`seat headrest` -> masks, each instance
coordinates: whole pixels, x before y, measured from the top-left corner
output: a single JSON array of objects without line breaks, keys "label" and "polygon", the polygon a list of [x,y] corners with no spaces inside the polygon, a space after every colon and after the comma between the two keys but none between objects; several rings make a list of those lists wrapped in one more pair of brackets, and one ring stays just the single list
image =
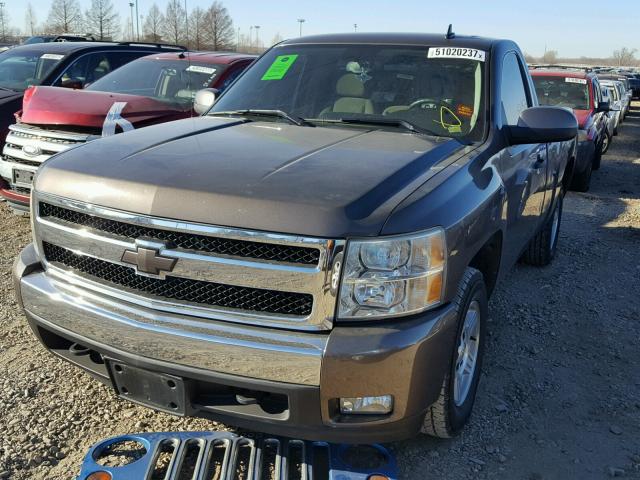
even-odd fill
[{"label": "seat headrest", "polygon": [[349,73],[342,76],[338,81],[336,85],[336,91],[339,96],[348,97],[363,97],[365,92],[365,88],[363,83],[357,75]]}]

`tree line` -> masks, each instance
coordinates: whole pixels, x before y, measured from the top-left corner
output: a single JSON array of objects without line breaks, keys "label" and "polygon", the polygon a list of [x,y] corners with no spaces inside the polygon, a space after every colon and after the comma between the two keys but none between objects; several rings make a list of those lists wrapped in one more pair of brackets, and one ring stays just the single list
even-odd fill
[{"label": "tree line", "polygon": [[[83,11],[78,0],[53,0],[47,16],[40,22],[34,9],[29,2],[26,7],[24,36],[68,33],[93,35],[97,40],[117,40],[173,43],[183,45],[195,50],[231,50],[237,48],[243,37],[236,34],[231,16],[222,1],[214,0],[208,8],[196,7],[186,14],[182,0],[168,0],[164,11],[155,3],[138,19],[134,8],[129,15],[122,16],[116,9],[112,0],[92,0],[88,8]],[[4,12],[0,12],[1,27],[6,37],[17,37],[20,32],[17,28],[11,28],[8,17]],[[250,44],[245,47],[256,46]]]}]

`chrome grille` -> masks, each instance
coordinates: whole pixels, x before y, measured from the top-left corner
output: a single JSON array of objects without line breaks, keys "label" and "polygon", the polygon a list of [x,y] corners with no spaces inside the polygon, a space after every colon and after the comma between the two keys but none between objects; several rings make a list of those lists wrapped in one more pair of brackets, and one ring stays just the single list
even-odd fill
[{"label": "chrome grille", "polygon": [[158,229],[116,221],[56,206],[42,201],[39,207],[39,213],[42,218],[52,217],[66,222],[134,240],[143,237],[164,241],[173,246],[185,249],[225,255],[307,265],[318,265],[321,250],[315,248],[311,248],[246,241]]},{"label": "chrome grille", "polygon": [[87,256],[78,255],[67,249],[44,242],[44,254],[47,261],[53,263],[59,263],[71,269],[112,284],[117,287],[123,287],[131,290],[165,299],[184,301],[192,303],[258,312],[265,312],[286,315],[306,316],[311,313],[313,299],[311,295],[234,286],[168,276],[164,279],[150,278],[136,274],[134,269]]},{"label": "chrome grille", "polygon": [[[19,168],[28,167],[27,170],[35,171],[41,164],[53,155],[76,145],[86,142],[90,135],[83,134],[77,134],[44,129],[24,124],[16,124],[10,126],[3,150],[3,161],[14,164]],[[36,149],[36,154],[28,154],[24,151],[24,147],[32,147]],[[28,188],[26,194],[31,193]]]},{"label": "chrome grille", "polygon": [[[339,258],[345,244],[344,240],[322,239],[183,222],[114,210],[37,192],[33,203],[36,207],[34,225],[36,243],[43,258],[47,275],[75,286],[155,310],[213,320],[313,331],[331,329],[336,303],[336,285],[332,284],[332,279],[338,278]],[[157,276],[142,273],[123,260],[124,251],[151,248],[161,257],[175,260],[172,269]]]}]

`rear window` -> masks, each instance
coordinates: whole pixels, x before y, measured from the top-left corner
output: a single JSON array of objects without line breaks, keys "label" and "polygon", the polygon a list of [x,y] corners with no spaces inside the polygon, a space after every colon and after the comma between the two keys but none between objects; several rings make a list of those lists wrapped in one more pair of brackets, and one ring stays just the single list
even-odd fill
[{"label": "rear window", "polygon": [[591,105],[587,80],[581,78],[553,76],[555,77],[534,76],[533,80],[540,105],[566,107],[577,110],[589,110]]}]

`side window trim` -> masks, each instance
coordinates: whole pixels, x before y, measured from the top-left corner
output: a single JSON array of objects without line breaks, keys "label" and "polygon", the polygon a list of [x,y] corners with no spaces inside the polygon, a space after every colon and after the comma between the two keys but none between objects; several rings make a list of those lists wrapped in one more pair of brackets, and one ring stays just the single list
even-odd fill
[{"label": "side window trim", "polygon": [[[54,85],[61,80],[63,76],[69,68],[82,58],[89,55],[101,53],[103,54],[116,53],[125,53],[136,52],[139,50],[111,50],[98,49],[83,53],[72,59],[68,65],[60,72],[56,78],[50,85]],[[151,55],[158,52],[156,51],[140,51],[145,53],[139,56]]]}]

